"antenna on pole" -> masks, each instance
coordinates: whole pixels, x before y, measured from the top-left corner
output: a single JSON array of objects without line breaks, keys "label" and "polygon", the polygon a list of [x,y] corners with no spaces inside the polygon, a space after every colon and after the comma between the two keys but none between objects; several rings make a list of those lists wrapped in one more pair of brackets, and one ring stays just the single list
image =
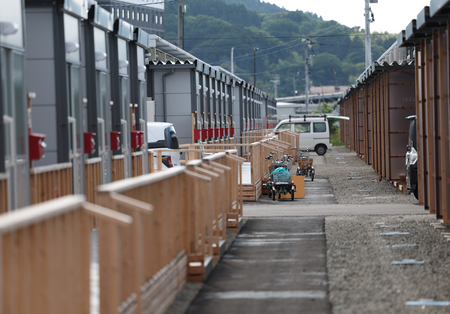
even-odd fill
[{"label": "antenna on pole", "polygon": [[371,42],[370,23],[375,21],[373,13],[370,8],[369,3],[378,3],[378,0],[365,0],[365,15],[364,13],[365,19],[365,64],[367,69],[372,63],[371,44]]}]

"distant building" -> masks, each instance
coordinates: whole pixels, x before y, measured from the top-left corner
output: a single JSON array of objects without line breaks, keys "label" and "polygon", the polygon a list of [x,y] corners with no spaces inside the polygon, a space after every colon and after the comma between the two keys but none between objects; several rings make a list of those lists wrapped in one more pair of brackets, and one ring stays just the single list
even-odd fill
[{"label": "distant building", "polygon": [[154,34],[161,37],[164,37],[164,2],[159,0],[120,0],[122,1],[114,0],[98,0],[97,3],[105,9],[112,13],[115,18],[119,18],[145,31],[150,34]]},{"label": "distant building", "polygon": [[[309,113],[323,110],[323,101],[333,106],[334,113],[339,114],[335,105],[337,100],[341,97],[348,88],[348,86],[313,86],[310,88],[308,109]],[[307,114],[305,102],[306,98],[304,93],[299,95],[281,98],[277,98],[277,112],[279,118],[284,118],[290,115],[294,115]]]}]

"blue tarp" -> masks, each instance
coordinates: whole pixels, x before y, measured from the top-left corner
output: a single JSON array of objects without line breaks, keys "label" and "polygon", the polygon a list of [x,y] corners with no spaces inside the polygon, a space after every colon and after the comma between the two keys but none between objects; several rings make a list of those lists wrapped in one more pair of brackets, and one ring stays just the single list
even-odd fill
[{"label": "blue tarp", "polygon": [[277,182],[288,182],[290,177],[290,173],[284,168],[282,167],[278,167],[280,168],[275,169],[270,175],[271,180],[276,183]]}]

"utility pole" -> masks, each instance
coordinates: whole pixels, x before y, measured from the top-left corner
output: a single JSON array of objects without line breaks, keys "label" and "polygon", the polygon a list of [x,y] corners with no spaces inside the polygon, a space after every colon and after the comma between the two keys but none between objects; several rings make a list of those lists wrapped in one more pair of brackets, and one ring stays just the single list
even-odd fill
[{"label": "utility pole", "polygon": [[371,46],[371,42],[370,23],[374,21],[374,16],[369,5],[369,3],[378,3],[378,0],[365,0],[365,15],[364,13],[365,19],[365,65],[367,69],[372,63]]},{"label": "utility pole", "polygon": [[253,48],[254,54],[254,85],[256,88],[256,51],[260,50],[258,49],[260,48]]},{"label": "utility pole", "polygon": [[184,0],[178,0],[178,47],[182,49],[184,49],[184,14],[186,11],[186,6],[182,4]]},{"label": "utility pole", "polygon": [[278,86],[280,83],[280,77],[277,73],[277,75],[275,75],[275,79],[274,80],[270,80],[270,82],[274,83],[275,97],[275,99],[278,98]]},{"label": "utility pole", "polygon": [[310,85],[309,78],[309,66],[312,66],[312,58],[314,57],[309,55],[309,50],[311,47],[311,41],[308,39],[303,38],[302,41],[304,43],[305,49],[305,95],[306,113],[308,113],[309,107],[309,83]]},{"label": "utility pole", "polygon": [[231,73],[234,74],[234,47],[232,47],[231,52]]}]

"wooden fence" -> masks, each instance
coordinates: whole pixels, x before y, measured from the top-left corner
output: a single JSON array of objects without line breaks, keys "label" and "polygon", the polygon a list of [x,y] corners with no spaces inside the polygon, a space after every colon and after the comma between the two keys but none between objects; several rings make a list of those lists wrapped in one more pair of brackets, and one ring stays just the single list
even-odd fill
[{"label": "wooden fence", "polygon": [[238,166],[242,161],[231,152],[208,156],[204,161],[196,160],[187,163],[186,168],[178,167],[101,186],[98,191],[98,203],[133,217],[133,227],[119,233],[99,224],[100,297],[101,313],[113,313],[118,307],[120,313],[162,313],[166,309],[186,280],[203,281],[212,269],[212,260],[220,258],[226,235],[226,226],[238,231],[238,224],[242,217],[242,203],[238,204],[237,191]]},{"label": "wooden fence", "polygon": [[0,249],[1,271],[0,292],[0,313],[6,313],[25,314],[30,313],[55,314],[64,313],[71,314],[90,313],[90,246],[91,242],[90,217],[94,216],[102,222],[102,226],[114,229],[131,223],[131,217],[94,205],[86,203],[83,196],[69,196],[0,215]]},{"label": "wooden fence", "polygon": [[118,155],[112,157],[111,165],[112,169],[112,182],[123,180],[125,177],[125,172],[124,155]]},{"label": "wooden fence", "polygon": [[86,200],[91,203],[97,204],[97,199],[96,190],[97,186],[102,185],[102,173],[103,175],[102,166],[102,160],[99,156],[98,158],[89,159],[85,161],[85,192]]},{"label": "wooden fence", "polygon": [[8,211],[9,204],[8,201],[8,176],[5,174],[0,174],[0,214]]},{"label": "wooden fence", "polygon": [[279,159],[283,154],[288,154],[296,158],[296,154],[299,143],[299,137],[297,133],[288,131],[284,133],[289,142],[280,141],[276,136],[268,137],[255,136],[259,141],[248,143],[249,139],[254,139],[251,135],[244,140],[245,144],[191,144],[182,145],[182,151],[186,152],[186,158],[198,157],[205,154],[222,150],[223,148],[236,149],[240,148],[242,151],[247,153],[243,160],[247,161],[243,171],[243,175],[240,179],[240,193],[244,201],[257,201],[262,194],[263,184],[267,179],[269,175],[268,171],[268,167],[271,161],[265,160],[269,153],[274,151],[279,153]]},{"label": "wooden fence", "polygon": [[144,172],[143,163],[143,153],[141,150],[140,152],[136,152],[132,153],[132,176],[134,177],[145,174]]},{"label": "wooden fence", "polygon": [[30,171],[30,186],[31,204],[35,204],[72,194],[72,163],[63,163],[54,165],[32,168]]}]

